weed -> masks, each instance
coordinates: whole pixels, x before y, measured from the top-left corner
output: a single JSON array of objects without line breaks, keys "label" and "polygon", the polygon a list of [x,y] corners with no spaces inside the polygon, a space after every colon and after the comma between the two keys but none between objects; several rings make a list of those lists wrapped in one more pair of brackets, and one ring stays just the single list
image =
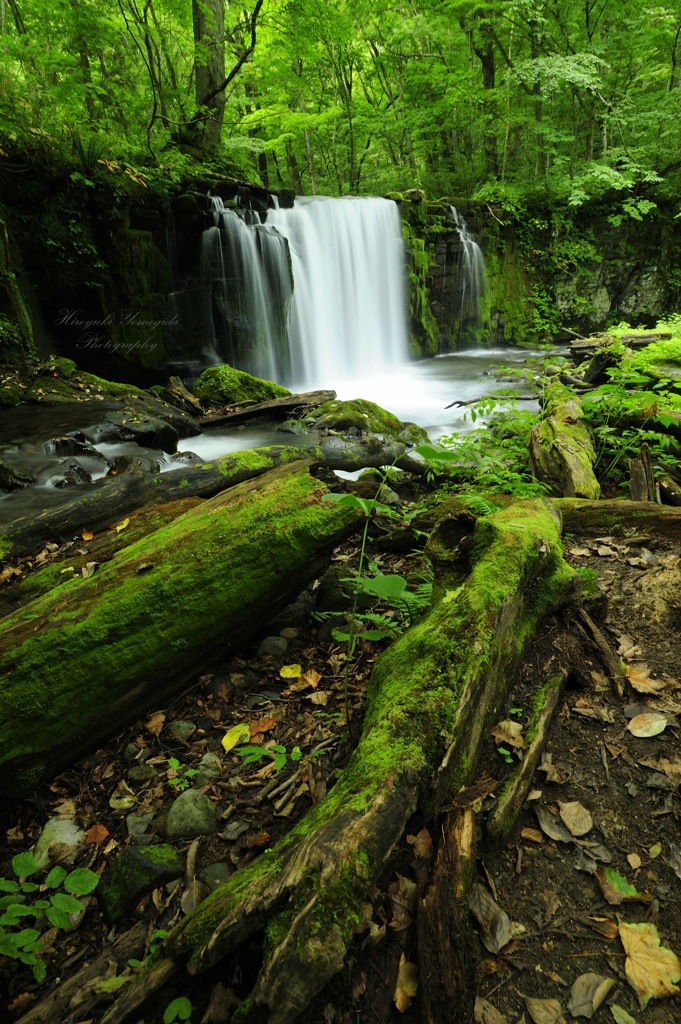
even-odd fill
[{"label": "weed", "polygon": [[199,769],[186,768],[180,763],[178,759],[172,757],[168,759],[168,767],[175,773],[174,776],[168,778],[168,784],[175,787],[181,791],[187,789],[190,784],[188,780],[191,777],[199,773]]}]

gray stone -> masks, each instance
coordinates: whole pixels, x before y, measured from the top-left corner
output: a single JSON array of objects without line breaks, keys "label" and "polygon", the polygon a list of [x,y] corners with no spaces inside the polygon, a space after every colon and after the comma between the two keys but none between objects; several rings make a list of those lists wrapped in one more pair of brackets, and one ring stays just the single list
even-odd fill
[{"label": "gray stone", "polygon": [[169,732],[178,739],[185,742],[196,730],[196,726],[193,722],[185,720],[178,720],[170,724],[168,728]]},{"label": "gray stone", "polygon": [[285,654],[288,646],[285,638],[278,636],[268,636],[263,639],[258,648],[258,657],[271,656],[278,657]]},{"label": "gray stone", "polygon": [[226,862],[217,862],[206,867],[200,874],[200,878],[211,891],[212,891],[229,879],[230,876],[233,872],[231,865]]},{"label": "gray stone", "polygon": [[347,625],[349,620],[347,616],[343,615],[332,615],[324,621],[318,630],[316,638],[318,643],[326,643],[334,641],[333,632],[334,629],[344,629]]},{"label": "gray stone", "polygon": [[153,812],[142,815],[132,813],[126,816],[126,823],[128,830],[128,834],[133,837],[136,841],[147,832],[154,818],[154,813]]},{"label": "gray stone", "polygon": [[168,812],[165,824],[165,831],[168,839],[191,838],[212,833],[218,829],[218,817],[215,804],[205,795],[194,789],[190,788],[180,794],[173,802]]},{"label": "gray stone", "polygon": [[215,753],[207,752],[202,758],[199,764],[198,773],[192,780],[192,785],[196,788],[200,788],[207,785],[221,774],[222,770],[222,764],[219,757]]},{"label": "gray stone", "polygon": [[137,764],[128,769],[128,776],[130,780],[140,783],[145,782],[154,777],[157,773],[153,766],[145,764]]},{"label": "gray stone", "polygon": [[38,870],[44,870],[50,867],[51,862],[48,853],[49,847],[56,843],[64,843],[69,846],[79,847],[84,844],[85,834],[75,818],[67,817],[53,817],[48,820],[37,842],[33,852]]},{"label": "gray stone", "polygon": [[154,889],[184,873],[184,858],[169,844],[157,844],[146,846],[128,846],[105,871],[96,890],[97,895],[106,916],[111,924],[116,924],[129,915],[142,897]]}]

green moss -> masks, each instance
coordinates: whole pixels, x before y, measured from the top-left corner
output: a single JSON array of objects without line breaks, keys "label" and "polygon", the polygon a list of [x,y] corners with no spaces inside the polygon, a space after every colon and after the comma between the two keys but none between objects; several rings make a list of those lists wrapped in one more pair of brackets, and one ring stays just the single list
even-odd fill
[{"label": "green moss", "polygon": [[261,402],[290,395],[290,391],[278,384],[255,377],[227,365],[222,365],[209,368],[202,373],[193,388],[195,394],[204,404],[226,406],[248,401]]},{"label": "green moss", "polygon": [[363,433],[379,434],[392,439],[409,439],[409,443],[417,444],[428,439],[423,429],[411,423],[406,427],[396,416],[372,402],[360,399],[346,401],[334,400],[325,403],[314,412],[315,421],[314,425],[316,429],[331,429],[339,431],[346,431],[353,427]]}]

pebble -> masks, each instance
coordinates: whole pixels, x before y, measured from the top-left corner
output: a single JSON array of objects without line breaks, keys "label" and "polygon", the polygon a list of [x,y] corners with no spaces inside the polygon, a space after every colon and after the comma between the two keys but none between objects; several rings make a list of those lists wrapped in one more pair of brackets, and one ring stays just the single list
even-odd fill
[{"label": "pebble", "polygon": [[173,840],[181,838],[192,838],[213,833],[218,829],[218,818],[215,804],[204,794],[193,788],[189,788],[180,794],[173,802],[168,812],[165,824],[165,832],[168,839]]},{"label": "pebble", "polygon": [[129,779],[135,782],[142,783],[147,781],[154,777],[157,773],[155,769],[150,765],[142,764],[138,764],[131,767],[128,771],[128,775]]},{"label": "pebble", "polygon": [[132,837],[137,841],[144,836],[147,832],[154,818],[154,813],[152,812],[143,815],[139,815],[132,813],[126,816],[126,823],[128,831],[128,835]]},{"label": "pebble", "polygon": [[168,731],[180,741],[186,741],[196,730],[196,726],[193,722],[185,720],[178,720],[169,724]]},{"label": "pebble", "polygon": [[287,641],[283,636],[268,636],[263,639],[258,648],[258,657],[271,656],[277,657],[285,654],[288,646]]},{"label": "pebble", "polygon": [[226,862],[216,862],[203,870],[200,874],[201,879],[211,891],[212,891],[229,879],[230,876],[233,872],[231,866]]}]

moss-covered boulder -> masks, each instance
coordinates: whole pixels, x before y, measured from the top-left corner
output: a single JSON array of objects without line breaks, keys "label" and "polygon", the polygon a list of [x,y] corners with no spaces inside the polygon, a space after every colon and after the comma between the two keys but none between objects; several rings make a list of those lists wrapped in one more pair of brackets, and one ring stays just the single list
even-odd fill
[{"label": "moss-covered boulder", "polygon": [[355,430],[362,434],[371,434],[378,435],[390,440],[399,440],[414,445],[428,440],[426,430],[412,423],[404,423],[393,414],[374,403],[363,399],[345,401],[337,400],[329,401],[320,406],[313,415],[315,429],[323,429],[344,432]]},{"label": "moss-covered boulder", "polygon": [[566,387],[556,384],[549,388],[544,409],[544,418],[532,428],[529,443],[530,455],[534,474],[541,481],[550,485],[554,495],[558,497],[580,497],[594,499],[600,498],[600,487],[593,470],[595,458],[592,428],[585,418],[578,398]]},{"label": "moss-covered boulder", "polygon": [[117,924],[131,913],[142,896],[159,886],[174,879],[182,879],[186,860],[169,844],[159,844],[142,847],[134,846],[127,847],[106,870],[97,889],[97,895],[106,916],[111,924]]},{"label": "moss-covered boulder", "polygon": [[193,391],[205,406],[227,406],[247,402],[262,402],[291,395],[290,391],[276,383],[258,378],[225,364],[211,367],[204,371],[194,385]]}]

